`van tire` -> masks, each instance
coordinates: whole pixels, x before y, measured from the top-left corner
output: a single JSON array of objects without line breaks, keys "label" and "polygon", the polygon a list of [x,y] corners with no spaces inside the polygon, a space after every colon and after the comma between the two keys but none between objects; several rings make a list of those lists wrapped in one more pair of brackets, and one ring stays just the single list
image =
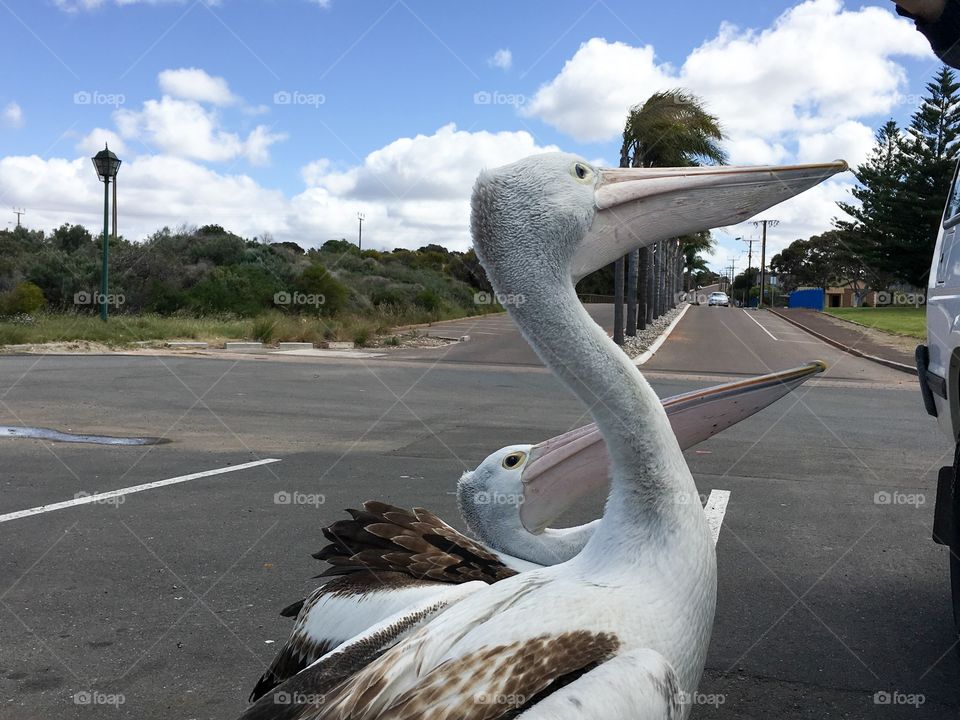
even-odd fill
[{"label": "van tire", "polygon": [[[955,640],[960,641],[960,444],[958,442],[955,453],[953,483],[951,496],[952,514],[950,552],[949,560],[950,568],[951,600],[954,623],[954,630]],[[960,655],[960,643],[957,648],[958,657]]]}]

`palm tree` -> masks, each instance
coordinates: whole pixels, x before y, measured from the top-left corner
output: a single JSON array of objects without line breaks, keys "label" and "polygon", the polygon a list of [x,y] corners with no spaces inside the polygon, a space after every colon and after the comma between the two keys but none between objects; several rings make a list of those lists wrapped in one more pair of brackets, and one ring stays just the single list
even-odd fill
[{"label": "palm tree", "polygon": [[[726,163],[727,156],[721,145],[723,134],[718,119],[707,112],[702,101],[690,93],[680,89],[656,92],[644,103],[631,108],[624,128],[620,162],[620,167],[671,167]],[[627,293],[627,332],[634,336],[638,325],[645,326],[647,311],[643,312],[638,321],[636,304],[639,252],[628,254]],[[615,298],[615,320],[619,320],[623,299],[622,295]],[[651,307],[649,283],[644,283],[644,307]],[[622,337],[621,323],[617,321],[614,338]],[[623,274],[623,260],[616,262],[615,272]]]},{"label": "palm tree", "polygon": [[700,254],[709,251],[714,247],[715,242],[711,235],[710,231],[702,231],[694,234],[684,236],[680,238],[681,253],[684,259],[684,271],[685,275],[684,290],[689,291],[693,289],[692,284],[693,272],[700,270],[708,270],[707,262]]},{"label": "palm tree", "polygon": [[720,144],[723,139],[723,134],[717,118],[709,114],[699,98],[681,89],[656,92],[642,105],[634,106],[629,112],[624,129],[620,167],[663,167],[692,166],[704,164],[724,164],[728,157]]}]

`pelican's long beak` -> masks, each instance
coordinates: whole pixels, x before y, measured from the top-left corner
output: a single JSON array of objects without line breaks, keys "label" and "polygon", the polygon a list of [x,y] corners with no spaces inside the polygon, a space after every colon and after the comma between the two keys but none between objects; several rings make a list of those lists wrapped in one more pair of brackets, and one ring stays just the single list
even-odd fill
[{"label": "pelican's long beak", "polygon": [[596,213],[591,229],[573,258],[571,272],[575,282],[631,251],[664,240],[695,232],[739,223],[848,169],[845,161],[831,163],[788,166],[766,166],[748,167],[720,166],[675,168],[600,169],[595,192]]},{"label": "pelican's long beak", "polygon": [[[520,512],[521,521],[529,532],[540,533],[582,497],[606,490],[609,472],[609,459],[605,443],[596,426],[591,424],[568,432],[535,445],[532,449],[522,473],[524,500]],[[817,361],[800,367],[681,394],[666,399],[662,402],[681,448],[685,450],[762,410],[827,368],[823,362]]]}]

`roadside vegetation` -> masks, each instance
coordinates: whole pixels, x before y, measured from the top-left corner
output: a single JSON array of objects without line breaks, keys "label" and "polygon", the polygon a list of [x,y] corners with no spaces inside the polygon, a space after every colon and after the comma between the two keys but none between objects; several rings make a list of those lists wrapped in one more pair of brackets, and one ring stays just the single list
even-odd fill
[{"label": "roadside vegetation", "polygon": [[916,338],[922,340],[926,338],[926,309],[922,307],[881,307],[877,308],[830,308],[825,311],[830,315],[891,334]]},{"label": "roadside vegetation", "polygon": [[99,321],[100,241],[79,225],[64,225],[48,234],[21,228],[0,231],[0,345],[82,340],[113,345],[174,339],[216,342],[228,339],[250,339],[264,342],[346,340],[362,345],[398,326],[431,322],[501,310],[492,300],[489,283],[473,252],[456,253],[434,244],[415,250],[361,251],[345,240],[330,240],[317,249],[305,250],[294,243],[273,243],[266,239],[244,239],[216,225],[173,231],[165,228],[139,244],[122,238],[110,241],[109,323]]}]

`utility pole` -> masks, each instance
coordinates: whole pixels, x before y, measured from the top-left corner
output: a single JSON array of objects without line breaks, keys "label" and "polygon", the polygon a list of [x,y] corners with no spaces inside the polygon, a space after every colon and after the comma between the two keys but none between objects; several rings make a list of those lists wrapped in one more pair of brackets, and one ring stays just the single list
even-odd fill
[{"label": "utility pole", "polygon": [[[752,267],[752,245],[756,240],[753,238],[745,239],[739,236],[736,240],[748,243],[748,264],[746,272],[749,272]],[[748,306],[749,285],[744,291],[743,304]]]},{"label": "utility pole", "polygon": [[358,212],[357,217],[359,222],[358,239],[358,250],[362,250],[362,224],[365,218],[365,214],[362,212]]},{"label": "utility pole", "polygon": [[754,226],[762,226],[761,254],[760,273],[760,290],[758,300],[758,309],[763,308],[763,300],[765,284],[765,252],[768,226],[775,227],[779,224],[779,220],[763,220],[754,222]]},{"label": "utility pole", "polygon": [[21,220],[20,222],[21,215],[25,215],[25,209],[21,208],[13,208],[13,212],[17,217],[17,228],[21,228]]}]

